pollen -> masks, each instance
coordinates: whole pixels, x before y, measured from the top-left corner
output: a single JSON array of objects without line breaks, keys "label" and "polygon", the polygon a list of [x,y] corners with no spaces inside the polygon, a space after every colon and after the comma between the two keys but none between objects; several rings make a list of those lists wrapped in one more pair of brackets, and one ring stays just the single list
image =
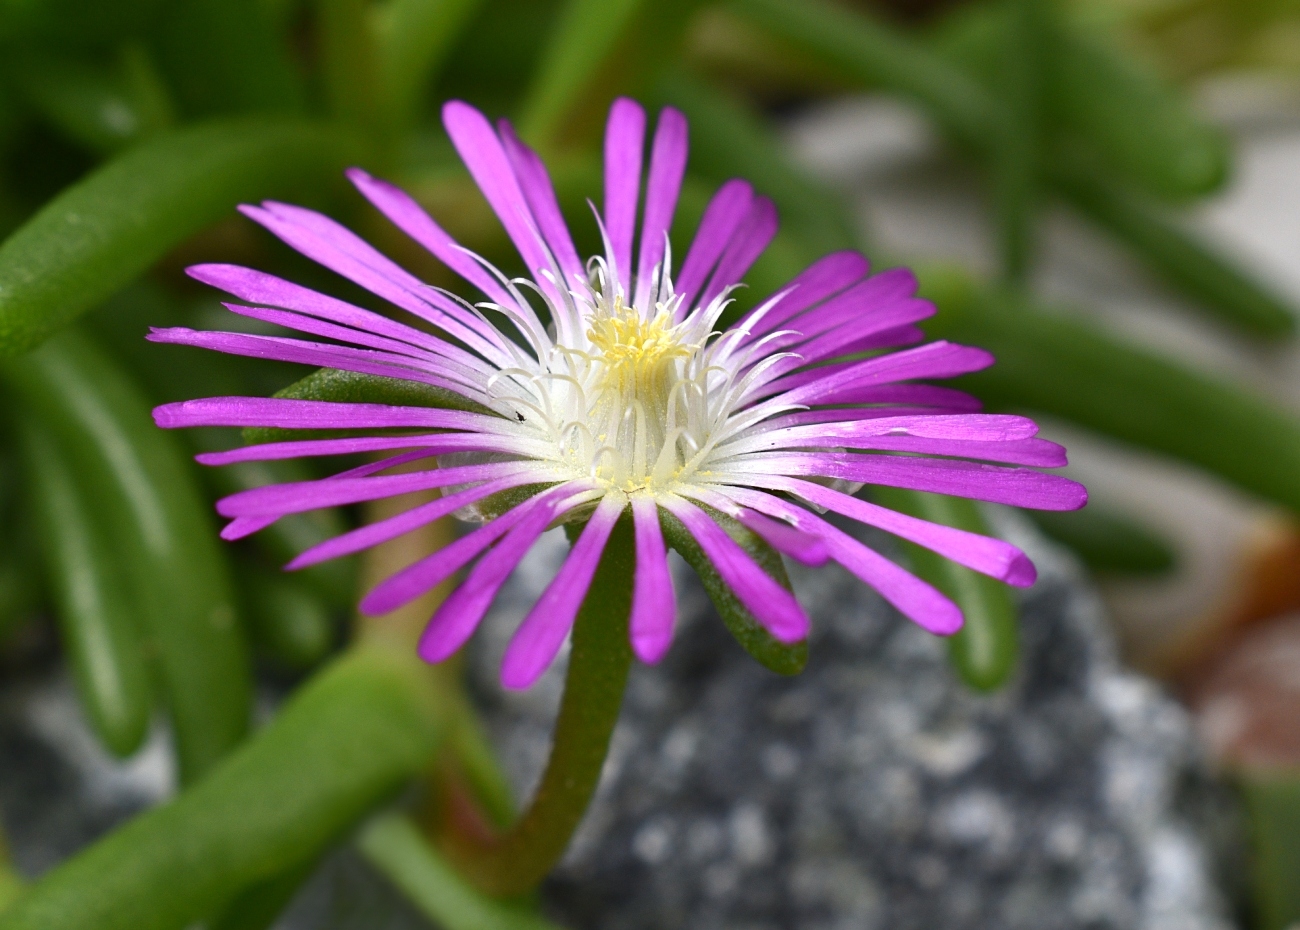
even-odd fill
[{"label": "pollen", "polygon": [[615,298],[613,305],[592,316],[587,336],[605,368],[602,388],[616,392],[627,400],[636,399],[657,406],[653,401],[663,394],[674,373],[673,360],[689,358],[693,348],[683,344],[671,315],[662,307],[649,319],[645,319],[637,308],[624,305],[621,298]]},{"label": "pollen", "polygon": [[626,304],[619,293],[610,298],[597,298],[587,319],[587,348],[566,357],[583,362],[584,373],[575,372],[575,380],[584,384],[580,406],[569,419],[583,424],[580,435],[592,437],[594,446],[584,451],[571,444],[572,461],[589,463],[587,474],[614,489],[627,493],[666,488],[675,482],[684,461],[678,447],[690,417],[689,410],[699,391],[687,389],[697,365],[692,365],[702,348],[702,342],[687,338],[688,328],[674,321],[674,302],[654,304],[645,309]]}]

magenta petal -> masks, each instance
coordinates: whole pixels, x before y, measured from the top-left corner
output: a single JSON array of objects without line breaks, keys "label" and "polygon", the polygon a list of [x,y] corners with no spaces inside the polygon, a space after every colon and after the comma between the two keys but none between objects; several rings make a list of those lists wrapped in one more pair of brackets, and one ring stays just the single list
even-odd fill
[{"label": "magenta petal", "polygon": [[297,429],[417,428],[446,429],[481,429],[498,433],[508,422],[500,418],[465,412],[432,408],[258,397],[214,397],[161,405],[153,409],[154,420],[161,429],[201,426],[275,427]]},{"label": "magenta petal", "polygon": [[436,663],[447,659],[461,647],[482,620],[500,588],[519,562],[540,536],[554,515],[553,505],[542,505],[534,508],[512,529],[492,551],[477,562],[465,580],[436,611],[422,634],[417,651],[426,662]]},{"label": "magenta petal", "polygon": [[407,533],[493,494],[528,483],[533,479],[527,475],[515,475],[474,486],[412,508],[394,516],[336,536],[304,551],[285,566],[289,570],[296,570],[367,549]]},{"label": "magenta petal", "polygon": [[335,477],[318,480],[271,485],[238,492],[217,501],[217,512],[226,517],[283,515],[386,498],[412,492],[527,473],[539,481],[545,480],[545,475],[525,464],[506,462],[435,469],[384,476],[347,478]]},{"label": "magenta petal", "polygon": [[222,290],[250,303],[283,308],[409,343],[434,352],[441,352],[447,344],[443,340],[372,312],[262,272],[238,266],[221,264],[204,264],[188,267],[185,272],[192,278]]},{"label": "magenta petal", "polygon": [[499,334],[472,316],[467,319],[463,309],[444,295],[430,288],[340,225],[316,212],[267,201],[262,207],[241,206],[240,211],[275,235],[295,250],[412,314],[433,323],[480,354],[501,364],[509,364],[509,357]]},{"label": "magenta petal", "polygon": [[780,552],[806,565],[817,566],[824,564],[829,558],[829,552],[822,538],[797,529],[785,523],[772,520],[753,510],[742,509],[736,517],[741,523]]},{"label": "magenta petal", "polygon": [[641,179],[645,124],[645,114],[640,105],[629,99],[621,97],[615,100],[609,112],[604,144],[604,203],[603,222],[609,241],[618,279],[627,286],[630,282],[633,239]]},{"label": "magenta petal", "polygon": [[672,641],[675,616],[675,596],[656,504],[653,499],[641,497],[632,499],[635,538],[636,566],[628,635],[634,652],[643,663],[655,664],[665,656]]},{"label": "magenta petal", "polygon": [[561,569],[534,605],[513,636],[504,655],[501,668],[501,682],[507,689],[519,690],[531,686],[552,662],[572,627],[578,611],[586,595],[609,537],[623,510],[622,498],[605,496],[587,523]]},{"label": "magenta petal", "polygon": [[764,391],[779,396],[784,404],[835,404],[856,402],[857,393],[864,388],[901,381],[928,378],[947,378],[982,370],[994,363],[993,355],[981,349],[940,341],[862,361],[830,365],[787,376],[769,385]]},{"label": "magenta petal", "polygon": [[809,629],[808,618],[793,595],[773,579],[713,520],[696,506],[681,498],[668,498],[661,504],[679,519],[699,544],[721,577],[741,602],[778,641],[789,644],[806,639]]},{"label": "magenta petal", "polygon": [[448,234],[406,193],[394,185],[371,176],[357,167],[347,171],[348,177],[363,195],[382,213],[400,229],[434,255],[458,275],[476,287],[493,302],[505,307],[517,307],[513,297],[466,251]]},{"label": "magenta petal", "polygon": [[688,312],[695,302],[695,298],[739,227],[748,214],[753,201],[753,188],[745,181],[734,179],[722,185],[707,206],[694,239],[682,264],[675,286],[676,293],[682,296],[682,314]]},{"label": "magenta petal", "polygon": [[818,536],[824,541],[832,558],[878,592],[903,614],[931,632],[941,635],[950,635],[962,627],[963,619],[960,609],[938,590],[807,510],[761,492],[746,488],[726,488],[716,491],[732,501],[789,521],[799,529]]},{"label": "magenta petal", "polygon": [[841,251],[826,256],[815,262],[789,282],[783,290],[786,294],[764,313],[760,319],[755,319],[756,311],[743,318],[739,326],[750,330],[749,341],[781,327],[792,317],[853,285],[867,274],[871,265],[864,256],[854,251]]},{"label": "magenta petal", "polygon": [[423,448],[433,454],[467,451],[520,452],[520,442],[509,437],[471,433],[440,433],[428,435],[408,436],[389,436],[279,442],[237,447],[226,451],[201,453],[195,456],[196,461],[207,466],[219,466],[243,462],[280,460],[294,458],[341,455],[411,448]]},{"label": "magenta petal", "polygon": [[540,502],[538,497],[522,504],[386,579],[374,587],[360,602],[359,609],[366,616],[379,616],[390,612],[413,600],[447,579],[466,565],[531,511]]},{"label": "magenta petal", "polygon": [[[938,524],[897,512],[813,483],[796,479],[778,479],[769,486],[799,497],[818,507],[833,511],[868,525],[879,528],[936,552],[959,564],[1019,587],[1029,587],[1036,579],[1036,571],[1032,563],[1020,549],[1002,540]],[[759,509],[768,510],[769,496],[756,491],[739,490],[730,496]]]},{"label": "magenta petal", "polygon": [[722,255],[706,290],[698,302],[705,307],[726,289],[740,282],[754,262],[760,256],[777,232],[778,218],[775,206],[767,197],[756,197],[740,228]]},{"label": "magenta petal", "polygon": [[565,277],[564,288],[571,287],[573,277],[585,279],[584,270],[563,217],[548,173],[540,157],[520,140],[507,120],[499,120],[498,127],[506,152],[515,171],[518,181],[540,230]]},{"label": "magenta petal", "polygon": [[905,488],[1035,509],[1052,510],[1076,510],[1087,504],[1087,491],[1081,484],[1066,478],[1022,468],[1012,468],[948,459],[826,452],[822,453],[756,453],[734,469],[741,481],[761,480],[763,475],[806,475]]},{"label": "magenta petal", "polygon": [[280,518],[276,516],[268,517],[241,517],[233,519],[224,526],[218,535],[225,541],[236,541],[258,532],[276,522]]},{"label": "magenta petal", "polygon": [[455,373],[434,363],[375,351],[288,338],[239,333],[191,330],[186,328],[153,329],[146,338],[152,342],[200,347],[229,354],[346,370],[360,373],[420,382],[445,389],[476,401],[487,400],[477,384],[468,384]]},{"label": "magenta petal", "polygon": [[688,145],[688,126],[685,116],[673,107],[661,110],[654,138],[648,177],[636,279],[635,306],[644,306],[649,299],[654,269],[664,260],[665,238],[671,226],[687,161]]},{"label": "magenta petal", "polygon": [[[474,108],[460,101],[450,101],[443,106],[443,123],[453,143],[472,176],[522,257],[531,275],[542,290],[558,300],[563,300],[542,272],[552,271],[553,261],[534,219],[500,139],[486,117]],[[518,307],[520,311],[532,312],[526,307]]]}]

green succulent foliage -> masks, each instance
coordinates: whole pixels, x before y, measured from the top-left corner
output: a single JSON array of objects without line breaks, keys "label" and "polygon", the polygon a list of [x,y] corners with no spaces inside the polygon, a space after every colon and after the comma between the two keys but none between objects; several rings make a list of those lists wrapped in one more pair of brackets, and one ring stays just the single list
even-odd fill
[{"label": "green succulent foliage", "polygon": [[[1182,224],[1180,209],[1225,182],[1232,159],[1227,140],[1175,89],[1115,39],[1047,0],[977,2],[923,33],[830,0],[617,0],[176,0],[0,0],[0,385],[5,421],[0,446],[0,642],[37,617],[52,615],[92,730],[119,755],[138,747],[156,701],[174,726],[185,794],[86,849],[26,891],[0,866],[0,929],[206,926],[231,930],[267,927],[329,848],[359,830],[361,852],[432,919],[447,927],[545,928],[531,903],[485,896],[401,814],[362,822],[439,758],[453,758],[519,858],[482,866],[489,885],[515,890],[545,873],[595,786],[630,657],[625,636],[631,539],[624,520],[580,617],[551,785],[558,804],[513,820],[513,803],[462,691],[403,656],[343,646],[340,617],[357,599],[355,566],[338,562],[286,577],[274,569],[298,552],[350,527],[348,513],[291,516],[232,548],[216,544],[211,499],[266,482],[315,478],[314,465],[280,463],[198,471],[188,457],[241,441],[233,429],[167,436],[152,428],[149,406],[209,394],[244,394],[487,411],[450,392],[402,380],[263,364],[143,343],[147,325],[197,326],[214,305],[176,272],[191,259],[240,261],[340,292],[363,305],[370,298],[230,220],[237,203],[277,197],[326,205],[397,251],[397,240],[339,183],[343,167],[360,162],[409,185],[465,225],[464,242],[511,269],[507,246],[451,161],[436,105],[453,95],[514,119],[552,165],[559,199],[569,217],[586,219],[585,198],[600,196],[599,128],[610,99],[619,92],[681,107],[691,120],[692,158],[672,236],[679,256],[717,181],[744,175],[779,205],[783,227],[731,311],[736,315],[826,251],[862,246],[862,228],[846,200],[792,164],[746,73],[702,66],[693,37],[699,9],[766,32],[778,54],[811,55],[845,86],[889,93],[917,107],[989,176],[1003,278],[996,288],[952,269],[920,269],[924,290],[941,308],[928,331],[992,348],[1000,363],[965,383],[993,409],[1039,411],[1200,467],[1252,493],[1300,511],[1300,423],[1267,398],[1139,347],[1032,295],[1037,217],[1054,198],[1094,223],[1202,312],[1252,338],[1283,341],[1295,333],[1295,309]],[[955,670],[974,688],[998,688],[1016,668],[1016,605],[1004,585],[914,550],[912,568],[960,603],[968,623],[950,642]],[[1093,508],[1039,521],[1097,571],[1168,572],[1174,550],[1149,529]],[[1269,928],[1296,919],[1285,835],[1295,787],[1282,778],[1247,788],[1257,827],[1259,914]],[[729,631],[766,668],[793,675],[808,662],[807,644],[778,644],[744,608],[676,518],[663,515],[664,537],[698,574]],[[248,739],[253,654],[308,679],[266,730]],[[978,509],[946,498],[888,492],[897,509],[978,532],[988,530]],[[774,579],[789,586],[779,555],[741,525],[716,518]],[[305,438],[309,431],[247,430],[245,443]],[[490,503],[505,508],[531,487]]]}]

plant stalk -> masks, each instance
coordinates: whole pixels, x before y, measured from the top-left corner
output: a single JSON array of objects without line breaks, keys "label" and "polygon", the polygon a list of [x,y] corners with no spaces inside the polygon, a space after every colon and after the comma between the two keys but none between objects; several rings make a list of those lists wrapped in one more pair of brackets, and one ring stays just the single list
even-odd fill
[{"label": "plant stalk", "polygon": [[461,873],[482,890],[501,897],[531,891],[561,858],[594,795],[619,713],[632,656],[627,634],[635,559],[631,520],[626,515],[614,529],[575,624],[565,687],[550,757],[542,781],[527,811],[505,833],[492,837],[451,826],[445,837],[446,851]]}]

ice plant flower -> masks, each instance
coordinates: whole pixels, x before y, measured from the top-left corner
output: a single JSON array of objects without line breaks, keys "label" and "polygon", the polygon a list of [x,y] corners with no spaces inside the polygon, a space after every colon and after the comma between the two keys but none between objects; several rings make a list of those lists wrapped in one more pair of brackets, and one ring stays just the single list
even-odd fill
[{"label": "ice plant flower", "polygon": [[504,121],[495,126],[464,102],[448,102],[442,114],[451,140],[527,266],[529,278],[511,279],[457,243],[405,192],[356,168],[348,176],[374,207],[483,295],[476,305],[425,284],[329,217],[273,201],[242,211],[291,247],[423,322],[418,328],[258,271],[229,265],[199,265],[189,274],[236,297],[232,312],[307,334],[308,339],[174,328],[154,330],[150,339],[417,382],[460,395],[468,409],[226,396],[166,405],[154,412],[159,426],[247,426],[352,431],[341,437],[271,442],[200,456],[206,464],[361,453],[390,455],[325,479],[247,490],[219,501],[228,540],[255,532],[287,514],[439,488],[442,496],[388,519],[345,533],[299,555],[291,569],[356,552],[449,514],[476,516],[482,523],[457,541],[380,583],[361,603],[367,613],[386,614],[472,564],[462,583],[432,616],[418,648],[425,660],[442,661],[465,644],[513,568],[547,528],[564,521],[585,521],[561,569],[514,634],[502,664],[503,684],[526,688],[550,665],[568,634],[616,521],[630,513],[636,554],[629,627],[634,654],[648,663],[662,658],[673,634],[674,603],[660,513],[680,520],[748,611],[781,643],[805,639],[810,623],[793,594],[762,570],[714,517],[729,516],[787,556],[810,564],[836,560],[918,624],[943,635],[961,627],[961,611],[938,591],[827,521],[827,511],[880,528],[1015,586],[1032,584],[1035,570],[1023,553],[1006,542],[923,521],[852,496],[863,483],[908,488],[1033,508],[1074,509],[1086,501],[1080,484],[1032,468],[1065,465],[1064,449],[1039,437],[1029,418],[984,414],[966,393],[916,382],[974,372],[994,361],[981,349],[924,339],[916,323],[934,313],[905,268],[871,274],[867,260],[855,251],[827,255],[733,325],[718,331],[729,295],[777,232],[776,209],[741,179],[718,189],[675,276],[667,238],[687,160],[687,121],[674,108],[662,110],[654,135],[640,212],[646,118],[639,104],[620,98],[611,108],[604,145],[603,255],[580,260],[543,164]]}]

